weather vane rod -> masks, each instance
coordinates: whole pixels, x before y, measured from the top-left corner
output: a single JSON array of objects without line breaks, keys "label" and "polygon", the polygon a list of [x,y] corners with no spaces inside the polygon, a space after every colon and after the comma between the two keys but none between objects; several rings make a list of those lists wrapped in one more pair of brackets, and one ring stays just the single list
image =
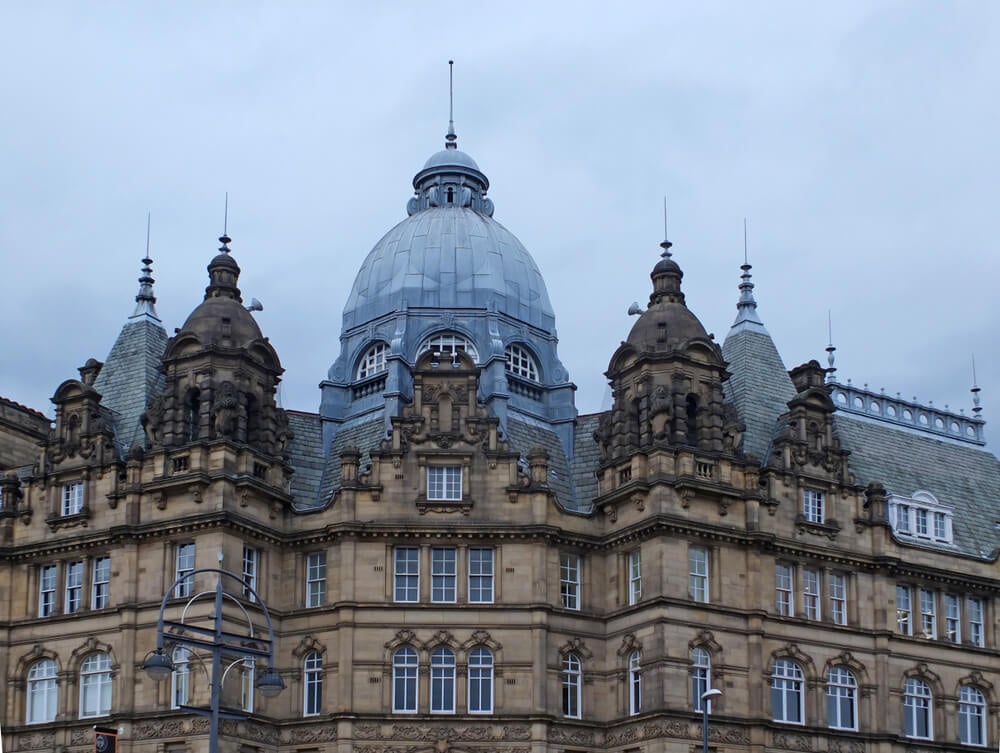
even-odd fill
[{"label": "weather vane rod", "polygon": [[224,215],[224,235],[228,235],[228,190],[225,194]]},{"label": "weather vane rod", "polygon": [[748,263],[748,221],[746,217],[744,217],[744,264],[747,265]]},{"label": "weather vane rod", "polygon": [[147,211],[147,227],[146,250],[146,258],[149,259],[150,249],[150,236],[151,216],[151,212]]}]

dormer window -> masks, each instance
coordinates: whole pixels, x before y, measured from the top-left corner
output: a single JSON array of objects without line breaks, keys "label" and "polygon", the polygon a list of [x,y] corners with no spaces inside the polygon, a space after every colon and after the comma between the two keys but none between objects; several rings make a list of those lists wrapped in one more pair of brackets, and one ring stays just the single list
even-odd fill
[{"label": "dormer window", "polygon": [[385,343],[381,342],[373,345],[369,348],[361,359],[357,371],[357,379],[364,379],[385,371],[387,367],[386,362],[386,355],[389,348]]},{"label": "dormer window", "polygon": [[456,333],[446,332],[434,335],[424,341],[418,350],[418,356],[428,351],[449,355],[459,352],[464,352],[471,357],[473,361],[478,363],[478,353],[473,343],[468,338]]},{"label": "dormer window", "polygon": [[506,367],[507,372],[521,378],[534,382],[539,382],[539,377],[537,365],[531,353],[525,348],[518,344],[511,344],[505,349]]},{"label": "dormer window", "polygon": [[895,495],[889,496],[888,503],[890,520],[896,533],[907,539],[944,544],[953,544],[952,510],[939,502],[933,495],[925,491],[917,491],[910,497]]}]

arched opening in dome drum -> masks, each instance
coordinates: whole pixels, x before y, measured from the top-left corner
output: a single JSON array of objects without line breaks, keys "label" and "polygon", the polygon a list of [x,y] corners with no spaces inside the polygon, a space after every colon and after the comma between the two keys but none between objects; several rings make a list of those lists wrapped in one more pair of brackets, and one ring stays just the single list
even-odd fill
[{"label": "arched opening in dome drum", "polygon": [[454,203],[454,188],[449,186],[447,189],[447,203],[451,204]]},{"label": "arched opening in dome drum", "polygon": [[698,396],[694,394],[689,394],[686,399],[686,441],[688,445],[697,446],[698,442],[697,413],[698,415]]},{"label": "arched opening in dome drum", "polygon": [[246,394],[246,443],[253,443],[259,441],[260,423],[260,408],[259,403],[254,395]]},{"label": "arched opening in dome drum", "polygon": [[189,393],[186,402],[186,411],[187,437],[189,441],[194,441],[199,438],[200,430],[200,409],[201,405],[200,396],[200,390],[194,388]]}]

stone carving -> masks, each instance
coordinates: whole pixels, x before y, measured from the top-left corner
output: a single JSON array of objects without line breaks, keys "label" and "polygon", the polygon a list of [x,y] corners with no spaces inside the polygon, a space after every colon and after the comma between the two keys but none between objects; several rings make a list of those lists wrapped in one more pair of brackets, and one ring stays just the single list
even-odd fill
[{"label": "stone carving", "polygon": [[55,737],[53,733],[49,732],[40,732],[36,733],[21,735],[17,740],[17,750],[40,750],[51,751],[55,749]]},{"label": "stone carving", "polygon": [[441,740],[449,742],[480,742],[523,741],[532,739],[529,725],[506,725],[499,727],[492,725],[460,726],[430,723],[422,724],[412,723],[383,725],[377,724],[360,724],[354,727],[354,738],[361,740],[407,740],[434,743]]},{"label": "stone carving", "polygon": [[219,387],[219,391],[213,411],[216,435],[227,437],[233,437],[236,433],[238,428],[239,408],[235,387],[231,382],[223,381]]},{"label": "stone carving", "polygon": [[828,747],[829,753],[865,753],[865,746],[864,742],[856,740],[844,740],[837,738],[831,738],[828,743]]},{"label": "stone carving", "polygon": [[336,724],[330,723],[319,726],[312,726],[293,729],[288,736],[288,742],[293,744],[327,742],[332,742],[337,740]]},{"label": "stone carving", "polygon": [[789,750],[807,752],[812,750],[812,738],[804,734],[782,732],[774,734],[773,741],[774,747]]}]

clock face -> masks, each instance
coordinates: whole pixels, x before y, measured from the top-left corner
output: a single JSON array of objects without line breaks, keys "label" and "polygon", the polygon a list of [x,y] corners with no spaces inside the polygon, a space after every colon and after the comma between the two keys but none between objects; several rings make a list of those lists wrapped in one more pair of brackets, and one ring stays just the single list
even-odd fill
[{"label": "clock face", "polygon": [[115,741],[114,736],[104,733],[97,732],[95,738],[95,748],[98,753],[114,753],[115,749]]}]

